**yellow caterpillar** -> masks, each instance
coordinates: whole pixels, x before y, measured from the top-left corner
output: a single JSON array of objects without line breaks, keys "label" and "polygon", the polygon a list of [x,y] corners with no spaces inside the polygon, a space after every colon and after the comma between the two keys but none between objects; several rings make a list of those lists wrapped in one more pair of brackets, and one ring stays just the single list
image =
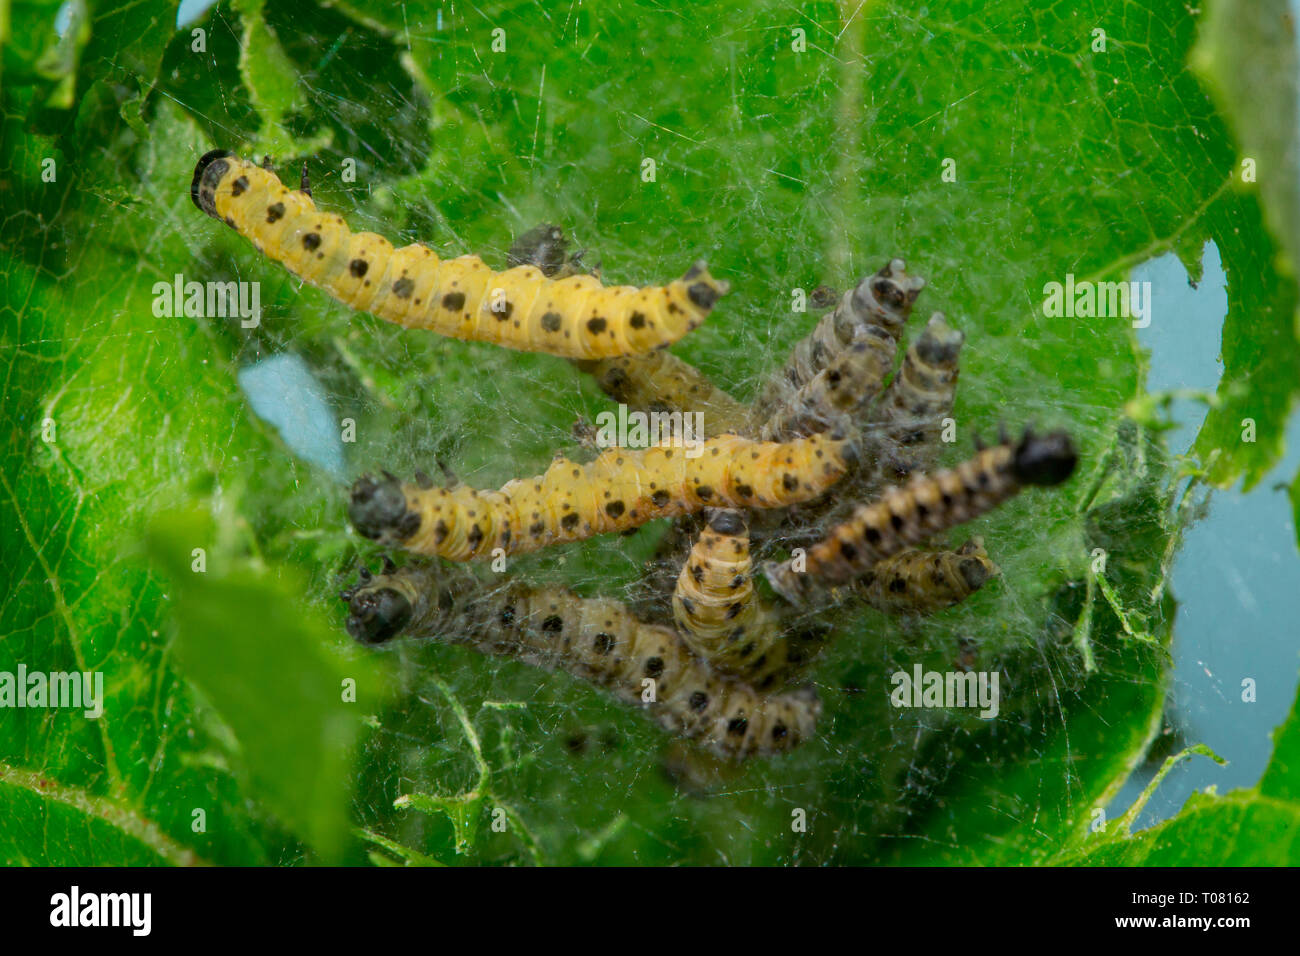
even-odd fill
[{"label": "yellow caterpillar", "polygon": [[988,556],[981,539],[973,538],[955,551],[932,552],[915,550],[904,551],[876,564],[863,578],[864,596],[869,604],[882,612],[895,615],[926,615],[952,606],[964,600],[984,585],[998,570]]},{"label": "yellow caterpillar", "polygon": [[850,448],[842,438],[817,435],[787,443],[758,442],[726,434],[691,447],[652,447],[645,450],[609,449],[585,466],[558,456],[544,475],[510,481],[498,491],[479,491],[459,484],[439,489],[424,475],[411,485],[386,474],[380,481],[364,475],[353,487],[349,514],[359,534],[418,553],[465,561],[500,548],[507,554],[530,552],[558,542],[582,540],[598,534],[636,528],[653,519],[683,515],[708,506],[774,508],[815,497],[841,477]]},{"label": "yellow caterpillar", "polygon": [[803,604],[822,590],[858,579],[883,561],[932,536],[980,516],[1017,494],[1026,485],[1056,485],[1068,479],[1078,459],[1067,434],[1058,431],[1039,438],[1027,429],[1017,445],[1005,442],[979,451],[974,458],[932,476],[918,476],[905,487],[889,489],[877,502],[859,506],[848,520],[838,525],[803,555],[779,564],[769,564],[763,568],[774,589],[794,605]]},{"label": "yellow caterpillar", "polygon": [[[711,437],[728,433],[742,434],[748,422],[748,408],[711,382],[705,375],[667,350],[661,349],[642,354],[601,359],[573,359],[578,369],[592,376],[609,397],[635,411],[698,413],[702,416],[703,429],[695,437]],[[568,241],[561,227],[544,223],[520,235],[511,246],[507,258],[509,266],[533,265],[549,277],[572,275],[579,271],[581,253],[570,254]]]},{"label": "yellow caterpillar", "polygon": [[575,362],[579,369],[592,375],[603,391],[613,399],[635,411],[700,413],[703,426],[702,438],[729,433],[741,433],[747,425],[749,414],[748,408],[714,384],[698,370],[666,350],[659,350],[648,354]]},{"label": "yellow caterpillar", "polygon": [[272,172],[218,149],[203,156],[196,167],[190,195],[198,208],[249,238],[257,249],[350,307],[409,328],[426,329],[461,340],[488,342],[519,350],[590,359],[642,353],[668,345],[699,325],[729,285],[713,278],[700,261],[681,278],[661,287],[606,287],[589,274],[550,279],[532,264],[495,272],[474,255],[445,260],[418,243],[397,249],[377,233],[353,233],[340,216],[322,214],[306,192],[289,190]]},{"label": "yellow caterpillar", "polygon": [[757,687],[764,688],[770,675],[783,675],[790,668],[786,658],[788,647],[780,632],[777,619],[754,592],[748,533],[742,512],[726,509],[710,509],[707,513],[709,523],[698,538],[678,578],[673,597],[673,613],[683,639],[693,652],[710,662],[716,669],[740,676]]},{"label": "yellow caterpillar", "polygon": [[694,656],[671,627],[640,622],[615,600],[580,598],[566,591],[543,592],[512,584],[489,590],[462,572],[410,566],[374,577],[363,571],[362,584],[341,594],[349,604],[348,632],[363,643],[378,644],[399,635],[470,645],[482,653],[519,659],[543,668],[564,671],[608,689],[621,701],[639,707],[667,731],[696,741],[731,761],[788,751],[814,735],[821,705],[811,686],[782,694],[764,695],[737,678],[719,674]]}]

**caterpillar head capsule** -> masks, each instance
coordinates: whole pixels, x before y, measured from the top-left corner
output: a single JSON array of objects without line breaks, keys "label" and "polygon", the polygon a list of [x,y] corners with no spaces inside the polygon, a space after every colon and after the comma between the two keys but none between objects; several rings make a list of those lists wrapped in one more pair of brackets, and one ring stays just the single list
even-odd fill
[{"label": "caterpillar head capsule", "polygon": [[917,340],[915,347],[920,358],[931,365],[940,365],[953,362],[957,358],[965,339],[964,334],[948,325],[942,312],[934,312]]},{"label": "caterpillar head capsule", "polygon": [[714,278],[708,271],[705,260],[699,260],[683,275],[683,282],[687,283],[687,294],[693,304],[707,312],[712,309],[718,299],[729,291],[730,287],[728,282]]},{"label": "caterpillar head capsule", "polygon": [[982,538],[974,537],[961,546],[956,552],[959,557],[957,568],[962,577],[972,591],[978,590],[992,577],[998,573],[996,567],[989,559],[984,547]]},{"label": "caterpillar head capsule", "polygon": [[732,536],[740,535],[746,531],[747,524],[743,512],[734,509],[718,508],[707,508],[704,512],[704,516],[710,529],[720,534]]},{"label": "caterpillar head capsule", "polygon": [[230,167],[225,158],[235,155],[228,150],[217,149],[208,152],[201,157],[196,165],[191,187],[191,197],[196,207],[214,218],[220,219],[215,206],[215,189]]},{"label": "caterpillar head capsule", "polygon": [[357,480],[352,489],[349,516],[357,532],[366,538],[379,539],[388,533],[400,540],[410,537],[419,528],[420,516],[408,509],[406,497],[401,484],[394,476],[386,474],[380,479],[376,480],[367,475]]},{"label": "caterpillar head capsule", "polygon": [[923,277],[907,275],[905,261],[900,258],[893,258],[875,274],[867,277],[850,293],[856,312],[861,315],[870,315],[884,327],[895,331],[906,323],[916,300],[926,283]]},{"label": "caterpillar head capsule", "polygon": [[1012,467],[1017,480],[1024,484],[1051,486],[1062,483],[1071,475],[1077,462],[1077,454],[1069,437],[1064,431],[1056,431],[1040,437],[1033,434],[1032,429],[1027,428],[1021,440],[1015,449]]},{"label": "caterpillar head capsule", "polygon": [[400,632],[411,621],[413,610],[410,600],[397,590],[389,587],[363,587],[346,593],[350,612],[346,625],[347,633],[360,642],[373,645],[385,642]]},{"label": "caterpillar head capsule", "polygon": [[832,442],[840,443],[837,450],[839,455],[846,465],[853,466],[861,463],[864,459],[864,436],[844,423],[839,423],[829,432],[829,437]]},{"label": "caterpillar head capsule", "polygon": [[543,223],[520,235],[511,246],[507,254],[507,266],[511,268],[530,265],[540,269],[546,277],[554,277],[566,271],[575,271],[580,254],[569,255],[569,242],[560,226],[549,223]]}]

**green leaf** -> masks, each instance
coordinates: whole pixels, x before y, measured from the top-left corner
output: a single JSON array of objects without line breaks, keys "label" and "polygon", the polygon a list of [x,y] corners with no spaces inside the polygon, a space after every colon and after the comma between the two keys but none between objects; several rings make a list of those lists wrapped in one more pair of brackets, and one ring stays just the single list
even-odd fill
[{"label": "green leaf", "polygon": [[360,716],[376,712],[383,705],[384,690],[377,662],[354,649],[346,659],[328,645],[338,639],[318,609],[302,606],[305,579],[288,571],[273,576],[254,562],[231,560],[220,547],[220,534],[200,513],[159,517],[151,526],[148,542],[151,557],[168,575],[173,585],[172,614],[176,629],[176,654],[180,669],[229,724],[254,795],[329,863],[340,859],[348,830],[348,774]]},{"label": "green leaf", "polygon": [[1236,134],[1239,161],[1230,179],[1243,198],[1258,202],[1277,245],[1256,234],[1241,255],[1226,261],[1231,304],[1222,337],[1224,372],[1219,388],[1222,406],[1211,411],[1196,443],[1196,452],[1211,464],[1211,480],[1225,487],[1244,474],[1246,490],[1259,481],[1283,453],[1284,428],[1300,388],[1300,354],[1296,276],[1300,255],[1300,148],[1298,68],[1294,23],[1287,0],[1209,0],[1192,59]]},{"label": "green leaf", "polygon": [[1264,796],[1300,802],[1300,694],[1290,716],[1274,733],[1274,753],[1257,789]]},{"label": "green leaf", "polygon": [[[55,124],[55,133],[28,133],[22,122],[39,103],[39,90],[5,85],[0,217],[9,225],[0,255],[4,443],[0,455],[0,571],[7,597],[0,609],[0,672],[28,670],[100,673],[105,681],[105,713],[97,720],[66,710],[5,712],[0,738],[4,799],[23,812],[6,820],[6,859],[46,865],[71,862],[99,865],[199,861],[242,864],[289,861],[302,855],[302,847],[260,807],[251,813],[229,759],[229,733],[175,669],[168,639],[173,618],[162,580],[138,545],[147,522],[163,510],[190,505],[214,488],[244,488],[248,461],[274,462],[261,471],[292,470],[275,441],[240,402],[233,358],[219,346],[227,332],[219,322],[155,317],[152,286],[194,266],[190,240],[158,223],[181,222],[198,134],[167,99],[156,100],[149,111],[152,140],[141,143],[121,109],[153,82],[171,32],[146,29],[164,15],[154,4],[102,11],[82,62],[75,124]],[[196,833],[194,810],[206,811],[208,829]],[[300,506],[309,512],[321,499],[305,493]],[[298,725],[305,739],[320,729]],[[295,504],[282,510],[301,522]]]},{"label": "green leaf", "polygon": [[244,26],[240,44],[240,75],[249,94],[251,104],[260,119],[257,143],[259,152],[282,158],[310,153],[327,146],[330,138],[326,133],[311,141],[295,142],[285,123],[306,107],[306,97],[301,89],[296,66],[282,48],[274,30],[268,26],[264,17],[265,0],[237,0],[234,5]]},{"label": "green leaf", "polygon": [[42,774],[0,764],[0,815],[7,823],[0,835],[0,862],[7,866],[105,866],[194,865],[202,861],[193,851],[169,838],[152,821],[133,812],[122,803],[63,786]]},{"label": "green leaf", "polygon": [[[1134,835],[1128,831],[1140,805],[1105,831],[1080,841],[1055,862],[1104,866],[1293,866],[1300,857],[1300,720],[1300,694],[1291,713],[1274,734],[1275,752],[1258,786],[1218,796],[1211,791],[1194,795],[1176,817]],[[1147,797],[1184,753],[1170,759],[1148,789]],[[1213,757],[1207,749],[1197,751]]]},{"label": "green leaf", "polygon": [[1237,134],[1243,169],[1238,170],[1239,185],[1246,188],[1257,181],[1267,222],[1283,248],[1277,266],[1291,274],[1300,260],[1300,182],[1295,175],[1300,167],[1300,130],[1295,121],[1300,105],[1297,84],[1298,60],[1291,8],[1285,0],[1211,0],[1207,4],[1198,41],[1192,55],[1193,65],[1206,80],[1220,107]]}]

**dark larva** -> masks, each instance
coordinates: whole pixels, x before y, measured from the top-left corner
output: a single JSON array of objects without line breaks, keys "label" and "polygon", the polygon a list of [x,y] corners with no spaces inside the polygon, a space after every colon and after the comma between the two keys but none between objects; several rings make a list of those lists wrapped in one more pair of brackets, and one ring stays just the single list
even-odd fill
[{"label": "dark larva", "polygon": [[877,484],[896,481],[932,467],[944,418],[951,414],[959,371],[958,362],[964,335],[949,326],[941,313],[934,313],[916,341],[909,347],[899,370],[872,413],[868,436],[869,458],[874,467],[861,469],[855,477],[855,492],[868,490]]},{"label": "dark larva", "polygon": [[858,387],[867,390],[859,398],[864,403],[872,398],[893,366],[898,340],[916,299],[925,283],[923,279],[907,275],[904,260],[895,258],[844,295],[836,308],[824,316],[809,335],[796,344],[787,362],[770,377],[753,406],[752,423],[759,430],[776,414],[800,402],[807,404],[811,397],[801,392],[842,354],[858,345],[863,347],[855,360],[855,376],[861,381]]},{"label": "dark larva", "polygon": [[[726,759],[737,760],[789,751],[814,735],[821,705],[812,687],[779,694],[764,694],[737,678],[721,675],[696,658],[671,627],[640,622],[615,600],[580,598],[566,591],[539,591],[513,584],[488,590],[463,570],[410,566],[366,580],[343,595],[349,604],[348,630],[356,639],[373,645],[401,636],[471,645],[482,653],[515,658],[543,668],[565,671],[607,689],[619,700],[640,708],[668,732],[697,741]],[[648,686],[653,686],[653,701],[643,699]]]},{"label": "dark larva", "polygon": [[999,572],[989,558],[980,538],[973,538],[955,551],[930,551],[908,550],[881,561],[872,568],[862,594],[870,605],[883,612],[895,615],[927,615],[952,606],[966,599]]},{"label": "dark larva", "polygon": [[858,330],[848,344],[829,361],[828,365],[801,387],[789,393],[762,422],[759,435],[767,440],[781,440],[838,427],[859,428],[858,414],[877,394],[892,365],[896,343],[891,339],[878,335],[875,330]]},{"label": "dark larva", "polygon": [[1026,485],[1055,485],[1069,478],[1077,459],[1069,437],[1061,431],[1038,437],[1027,430],[1018,444],[1003,443],[980,451],[976,456],[952,469],[929,476],[919,476],[904,487],[890,489],[878,501],[858,507],[847,521],[834,527],[825,538],[808,549],[804,562],[789,561],[765,566],[764,570],[773,587],[792,604],[803,604],[832,586],[849,583],[873,569],[878,563],[933,536],[982,515],[1018,493]]}]

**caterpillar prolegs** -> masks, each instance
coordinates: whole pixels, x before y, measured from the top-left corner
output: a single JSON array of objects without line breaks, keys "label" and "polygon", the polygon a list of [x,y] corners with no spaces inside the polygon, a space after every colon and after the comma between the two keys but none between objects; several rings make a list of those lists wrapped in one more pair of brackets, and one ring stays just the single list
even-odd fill
[{"label": "caterpillar prolegs", "polygon": [[196,166],[190,194],[196,206],[251,240],[257,249],[348,306],[409,328],[427,329],[456,339],[488,342],[519,350],[590,359],[642,353],[673,343],[702,322],[729,285],[712,277],[700,261],[681,278],[661,287],[604,286],[590,274],[548,279],[540,268],[527,264],[496,273],[473,255],[444,260],[418,243],[396,249],[377,233],[352,232],[341,217],[320,212],[306,192],[289,190],[272,172],[220,149],[205,154]]},{"label": "caterpillar prolegs", "polygon": [[512,481],[497,491],[480,491],[461,485],[440,489],[423,475],[412,485],[388,475],[379,480],[363,477],[353,486],[350,515],[359,534],[414,552],[463,562],[501,548],[507,554],[527,553],[558,542],[582,540],[598,534],[633,529],[651,520],[696,512],[707,506],[774,508],[813,498],[839,479],[853,450],[839,437],[817,435],[787,443],[758,442],[726,434],[691,447],[653,447],[643,450],[611,448],[584,466],[558,456],[544,475]]},{"label": "caterpillar prolegs", "polygon": [[640,622],[615,600],[580,598],[566,591],[539,591],[513,584],[486,590],[461,572],[410,566],[374,577],[364,573],[361,585],[342,594],[349,604],[348,632],[362,642],[376,644],[400,635],[470,645],[482,653],[520,659],[545,669],[562,670],[605,688],[625,703],[640,707],[665,730],[698,742],[732,761],[789,751],[814,735],[821,705],[811,686],[780,694],[764,695],[742,680],[716,672],[693,654],[671,627]]},{"label": "caterpillar prolegs", "polygon": [[866,574],[880,562],[924,540],[989,511],[1017,494],[1025,485],[1056,485],[1068,479],[1078,459],[1069,438],[1063,431],[1038,437],[1027,428],[1021,440],[1014,445],[1007,440],[978,452],[974,458],[932,476],[918,476],[905,487],[889,489],[877,502],[859,506],[848,520],[834,527],[824,539],[810,548],[802,562],[794,559],[764,567],[769,581],[780,594],[793,604],[806,604],[811,597],[835,585],[843,585]]}]

